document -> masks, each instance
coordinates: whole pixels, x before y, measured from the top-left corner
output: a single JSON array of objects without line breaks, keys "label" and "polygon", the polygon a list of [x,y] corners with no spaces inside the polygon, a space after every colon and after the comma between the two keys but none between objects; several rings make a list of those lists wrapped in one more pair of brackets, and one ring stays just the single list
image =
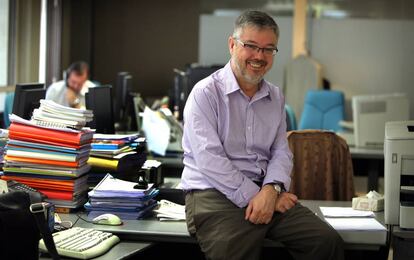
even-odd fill
[{"label": "document", "polygon": [[386,230],[386,228],[374,218],[326,218],[325,220],[336,230],[351,230],[372,231],[379,231]]},{"label": "document", "polygon": [[156,112],[147,107],[146,106],[143,115],[143,131],[145,132],[147,143],[148,149],[164,157],[169,143],[170,137],[170,127],[167,121],[164,119]]},{"label": "document", "polygon": [[134,188],[138,183],[123,180],[115,178],[111,175],[107,174],[104,178],[93,190],[95,196],[101,195],[105,195],[106,197],[111,196],[117,196],[132,197],[143,196],[149,193],[153,187],[153,183],[149,184],[148,185],[147,189],[140,189]]},{"label": "document", "polygon": [[179,221],[184,220],[186,219],[185,212],[185,206],[183,205],[177,204],[173,202],[166,200],[161,200],[157,209],[153,211],[157,213],[157,218],[161,221]]},{"label": "document", "polygon": [[379,222],[375,219],[375,214],[371,211],[354,210],[350,207],[319,207],[326,220],[335,230],[346,230],[377,231],[386,230],[386,228]]},{"label": "document", "polygon": [[351,207],[320,207],[320,209],[325,218],[331,218],[360,217],[375,217],[375,214],[371,211],[355,210]]},{"label": "document", "polygon": [[[139,136],[139,134],[138,133],[130,134],[102,134],[96,133],[95,135],[94,133],[93,139],[98,140],[125,140],[132,141],[138,138]],[[145,141],[145,140],[146,139],[142,140]]]}]

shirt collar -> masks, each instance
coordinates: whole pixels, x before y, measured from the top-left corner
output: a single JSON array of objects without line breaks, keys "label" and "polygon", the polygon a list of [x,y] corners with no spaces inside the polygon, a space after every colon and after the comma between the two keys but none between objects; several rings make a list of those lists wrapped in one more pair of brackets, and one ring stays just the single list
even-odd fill
[{"label": "shirt collar", "polygon": [[241,90],[239,85],[232,70],[230,63],[230,60],[225,66],[223,69],[222,73],[222,77],[224,84],[224,93],[227,95],[236,91]]},{"label": "shirt collar", "polygon": [[[238,91],[242,91],[235,77],[234,72],[233,72],[229,61],[225,66],[222,71],[222,73],[221,77],[224,83],[224,94],[228,95],[234,92]],[[267,96],[271,99],[270,90],[269,84],[264,80],[263,79],[260,83],[260,87],[258,91],[253,98],[254,100],[258,100]]]},{"label": "shirt collar", "polygon": [[80,95],[85,96],[88,91],[89,86],[88,81],[89,80],[85,81],[85,83],[84,83],[80,92]]},{"label": "shirt collar", "polygon": [[262,80],[260,84],[260,88],[259,89],[256,93],[253,98],[253,100],[258,100],[267,97],[271,100],[270,87],[268,83],[264,80]]}]

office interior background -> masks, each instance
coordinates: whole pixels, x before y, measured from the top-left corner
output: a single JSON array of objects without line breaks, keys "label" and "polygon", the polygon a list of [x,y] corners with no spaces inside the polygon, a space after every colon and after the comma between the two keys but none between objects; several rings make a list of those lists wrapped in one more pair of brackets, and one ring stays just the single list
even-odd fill
[{"label": "office interior background", "polygon": [[[270,13],[279,25],[281,33],[275,62],[266,79],[283,88],[285,83],[285,67],[293,59],[293,20],[294,0],[167,0],[149,1],[127,0],[0,0],[0,112],[4,106],[4,97],[8,87],[18,83],[43,82],[47,85],[62,78],[63,72],[73,61],[84,60],[90,64],[92,79],[104,84],[115,85],[118,72],[127,70],[133,77],[132,91],[137,92],[148,101],[168,95],[174,85],[174,68],[183,69],[189,64],[196,63],[203,65],[224,65],[229,59],[227,40],[232,32],[234,20],[243,9],[259,9]],[[329,81],[332,89],[343,91],[346,97],[346,120],[352,120],[351,99],[353,95],[400,93],[406,94],[410,102],[410,118],[414,119],[414,0],[307,0],[306,42],[305,46],[309,55],[321,64],[323,77]]]},{"label": "office interior background", "polygon": [[[256,1],[216,0],[139,1],[127,0],[120,1],[110,0],[14,0],[0,0],[0,86],[31,82],[44,82],[48,85],[53,81],[61,79],[63,70],[73,61],[85,59],[91,66],[91,78],[103,84],[115,84],[116,76],[119,71],[129,71],[133,77],[133,91],[138,92],[145,98],[165,96],[173,86],[174,68],[182,69],[191,62],[205,65],[224,64],[229,60],[227,39],[231,32],[234,20],[240,10],[251,8],[265,10],[274,16],[281,29],[278,54],[274,66],[267,78],[277,85],[283,87],[285,66],[292,58],[292,28],[294,0],[260,0]],[[409,97],[410,103],[414,105],[414,74],[411,70],[414,66],[414,2],[409,0],[364,0],[308,0],[306,39],[306,48],[309,54],[322,65],[323,75],[331,84],[331,88],[343,91],[348,101],[353,95],[403,92]],[[352,113],[348,102],[346,116],[351,120]],[[410,106],[411,119],[414,115],[414,106]],[[3,108],[3,95],[0,100]]]}]

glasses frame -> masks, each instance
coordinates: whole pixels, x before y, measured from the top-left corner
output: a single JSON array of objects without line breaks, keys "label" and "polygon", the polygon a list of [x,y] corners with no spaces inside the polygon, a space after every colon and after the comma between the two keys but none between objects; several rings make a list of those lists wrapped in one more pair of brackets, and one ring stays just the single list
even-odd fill
[{"label": "glasses frame", "polygon": [[[246,43],[237,38],[234,37],[233,39],[234,39],[239,43],[240,43],[243,48],[253,50],[251,51],[261,52],[266,55],[270,55],[275,56],[278,52],[279,51],[277,47],[272,48],[270,47],[260,47],[254,44]],[[270,52],[271,50],[271,54]]]}]

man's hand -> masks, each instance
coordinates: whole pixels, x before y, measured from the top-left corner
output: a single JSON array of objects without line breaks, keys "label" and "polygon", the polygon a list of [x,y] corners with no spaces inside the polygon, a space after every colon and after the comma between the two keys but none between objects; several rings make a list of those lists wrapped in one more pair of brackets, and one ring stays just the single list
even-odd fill
[{"label": "man's hand", "polygon": [[297,196],[291,193],[286,192],[282,192],[278,197],[276,201],[274,211],[280,212],[283,213],[290,209],[291,208],[296,204],[298,200]]},{"label": "man's hand", "polygon": [[70,88],[68,86],[66,93],[66,98],[70,107],[77,108],[81,107],[80,106],[79,98],[78,97],[76,92]]},{"label": "man's hand", "polygon": [[267,224],[271,221],[273,214],[275,210],[275,205],[277,201],[277,197],[278,197],[277,193],[272,185],[266,185],[262,187],[259,193],[258,193],[251,199],[245,212],[245,219],[249,221],[254,224]]}]

